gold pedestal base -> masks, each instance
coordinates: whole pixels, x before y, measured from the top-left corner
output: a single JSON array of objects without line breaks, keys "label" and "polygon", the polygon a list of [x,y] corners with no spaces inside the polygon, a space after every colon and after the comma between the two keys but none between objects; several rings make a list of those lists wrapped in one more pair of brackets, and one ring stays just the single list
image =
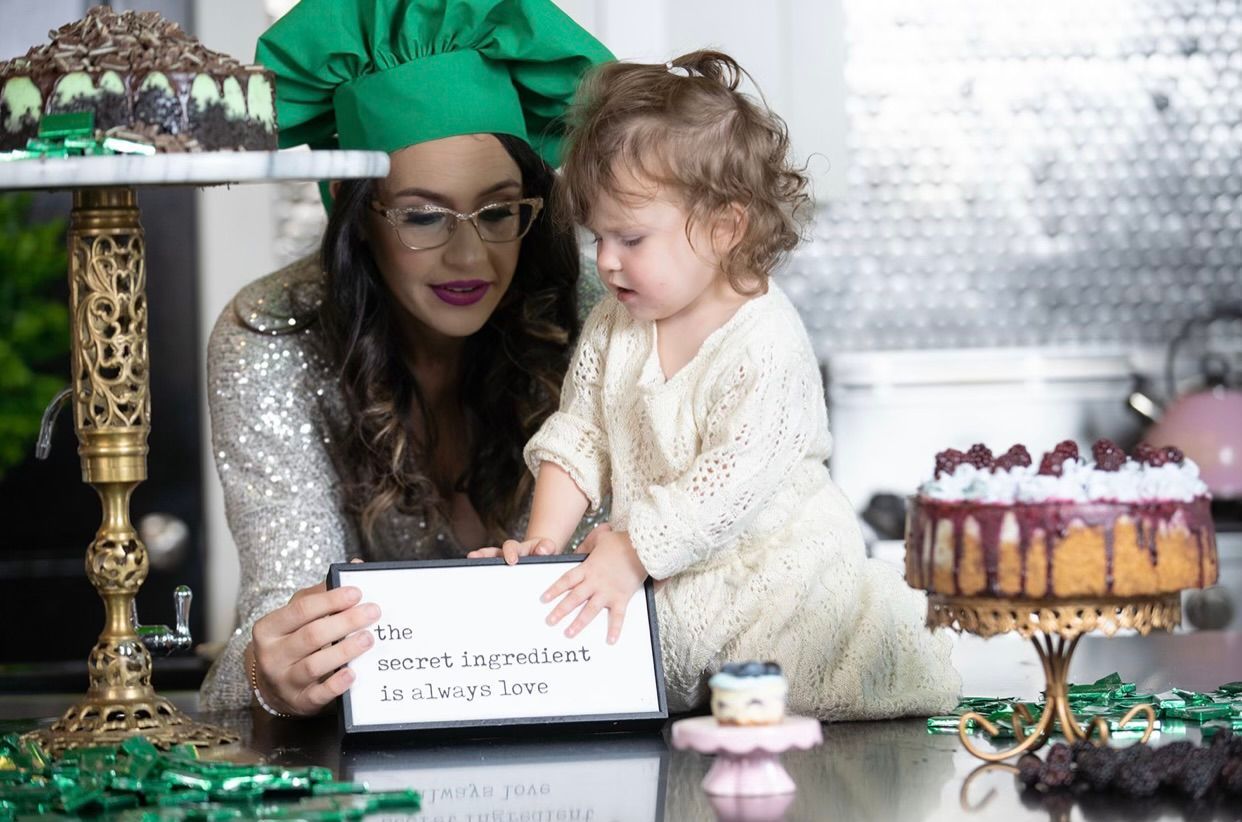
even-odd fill
[{"label": "gold pedestal base", "polygon": [[[1041,747],[1052,734],[1054,719],[1069,744],[1095,736],[1099,745],[1107,743],[1110,733],[1107,721],[1097,716],[1083,728],[1072,712],[1068,698],[1070,659],[1082,634],[1098,629],[1110,637],[1121,628],[1134,629],[1143,636],[1153,630],[1170,630],[1180,623],[1180,596],[1173,594],[1148,597],[1045,601],[929,596],[927,623],[929,627],[948,627],[988,637],[1012,630],[1031,640],[1042,663],[1046,681],[1044,709],[1037,722],[1023,704],[1016,705],[1011,723],[1016,744],[1008,749],[988,752],[976,746],[968,729],[973,722],[994,738],[1000,729],[987,718],[975,712],[968,712],[959,719],[958,732],[962,744],[972,755],[987,762],[998,762]],[[1137,704],[1121,718],[1122,727],[1142,713],[1147,721],[1139,743],[1146,744],[1155,727],[1156,715],[1151,705]]]},{"label": "gold pedestal base", "polygon": [[130,519],[130,498],[134,488],[147,478],[147,440],[150,427],[149,365],[145,255],[145,240],[134,189],[127,187],[76,190],[68,235],[73,406],[83,479],[97,491],[102,505],[101,524],[86,552],[86,574],[104,603],[105,625],[88,659],[89,688],[83,701],[72,707],[52,727],[29,734],[54,755],[69,748],[115,744],[138,734],[165,748],[182,742],[209,747],[238,740],[236,734],[192,721],[151,688],[151,655],[137,633],[132,614],[135,598],[149,571],[147,551]]},{"label": "gold pedestal base", "polygon": [[87,699],[71,707],[51,727],[26,734],[25,738],[37,740],[48,754],[56,756],[71,748],[115,745],[132,736],[141,735],[163,750],[177,744],[188,744],[198,747],[216,747],[239,742],[239,735],[221,728],[193,721],[169,701],[152,691],[143,697],[131,700]]}]

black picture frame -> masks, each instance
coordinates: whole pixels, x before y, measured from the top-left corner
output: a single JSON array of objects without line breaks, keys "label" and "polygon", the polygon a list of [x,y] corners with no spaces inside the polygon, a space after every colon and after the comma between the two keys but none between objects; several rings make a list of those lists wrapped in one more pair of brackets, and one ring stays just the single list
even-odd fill
[{"label": "black picture frame", "polygon": [[[662,727],[668,718],[668,707],[652,580],[648,578],[644,584],[652,657],[652,672],[658,700],[658,710],[644,713],[578,714],[554,716],[497,718],[405,723],[367,724],[354,723],[350,691],[346,691],[338,700],[339,727],[343,743],[365,739],[369,742],[396,741],[414,736],[429,740],[441,739],[527,736],[536,727],[544,735],[643,732]],[[351,573],[402,570],[414,571],[433,568],[505,565],[503,558],[481,559],[457,559],[352,563],[333,563],[326,576],[328,590],[340,587],[340,575],[343,570]],[[586,556],[579,554],[521,558],[520,564],[571,564],[583,561]]]}]

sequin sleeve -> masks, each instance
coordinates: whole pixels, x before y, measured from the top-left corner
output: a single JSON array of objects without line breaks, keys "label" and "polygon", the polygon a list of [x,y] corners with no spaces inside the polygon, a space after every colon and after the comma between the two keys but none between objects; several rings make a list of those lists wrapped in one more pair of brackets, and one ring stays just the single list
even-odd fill
[{"label": "sequin sleeve", "polygon": [[236,630],[203,684],[199,706],[205,710],[230,709],[249,705],[250,695],[243,659],[254,621],[286,603],[295,591],[324,580],[329,564],[356,554],[357,536],[341,507],[338,475],[330,456],[332,447],[320,400],[331,387],[314,353],[315,326],[280,335],[259,332],[242,325],[230,305],[217,322],[208,346],[208,383],[213,453],[223,489],[228,523],[239,554],[240,574]]}]

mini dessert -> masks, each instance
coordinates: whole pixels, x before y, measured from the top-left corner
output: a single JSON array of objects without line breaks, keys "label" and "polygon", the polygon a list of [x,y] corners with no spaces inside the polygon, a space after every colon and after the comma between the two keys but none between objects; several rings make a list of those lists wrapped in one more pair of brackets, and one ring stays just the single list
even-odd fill
[{"label": "mini dessert", "polygon": [[744,662],[726,663],[721,671],[710,678],[712,713],[720,725],[746,726],[769,725],[780,723],[784,715],[787,683],[779,665],[774,662]]},{"label": "mini dessert", "polygon": [[1090,461],[1081,456],[1074,441],[1063,442],[1034,465],[1028,451],[1019,444],[997,458],[981,443],[965,453],[952,449],[937,454],[934,478],[921,486],[908,514],[906,540],[906,577],[910,585],[938,595],[1048,599],[1080,597],[1157,595],[1213,584],[1217,578],[1217,552],[1207,489],[1194,465],[1177,449],[1140,445],[1131,457],[1109,440],[1099,440],[1093,447]]},{"label": "mini dessert", "polygon": [[158,151],[226,150],[230,149],[275,150],[276,134],[273,73],[260,66],[245,66],[228,56],[210,50],[155,12],[118,12],[97,5],[83,18],[49,33],[51,43],[30,49],[25,56],[0,62],[0,151],[25,149],[28,140],[37,136],[40,120],[47,114],[91,112],[97,132],[152,143]]}]

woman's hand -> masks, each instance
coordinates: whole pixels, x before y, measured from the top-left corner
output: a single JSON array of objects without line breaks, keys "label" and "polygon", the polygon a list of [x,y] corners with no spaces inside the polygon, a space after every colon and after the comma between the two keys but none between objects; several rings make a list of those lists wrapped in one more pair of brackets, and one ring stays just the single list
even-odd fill
[{"label": "woman's hand", "polygon": [[648,575],[640,561],[628,534],[609,531],[598,533],[587,558],[559,578],[541,597],[542,601],[549,602],[562,594],[566,595],[547,617],[548,625],[555,625],[571,612],[581,606],[581,611],[565,632],[566,636],[573,637],[586,627],[601,610],[608,609],[607,641],[612,645],[618,641],[628,603],[636,591],[641,588]]},{"label": "woman's hand", "polygon": [[521,557],[532,556],[546,556],[560,553],[560,549],[553,540],[541,537],[532,537],[522,541],[512,540],[506,540],[500,548],[488,547],[477,549],[468,553],[466,558],[492,558],[502,555],[508,565],[515,565]]},{"label": "woman's hand", "polygon": [[288,603],[255,621],[247,656],[252,657],[258,686],[263,696],[275,709],[285,713],[304,716],[316,714],[351,686],[355,674],[344,666],[370,648],[375,641],[371,632],[364,629],[378,621],[381,612],[373,602],[360,604],[361,590],[348,586],[329,590],[323,582],[296,592]]}]

